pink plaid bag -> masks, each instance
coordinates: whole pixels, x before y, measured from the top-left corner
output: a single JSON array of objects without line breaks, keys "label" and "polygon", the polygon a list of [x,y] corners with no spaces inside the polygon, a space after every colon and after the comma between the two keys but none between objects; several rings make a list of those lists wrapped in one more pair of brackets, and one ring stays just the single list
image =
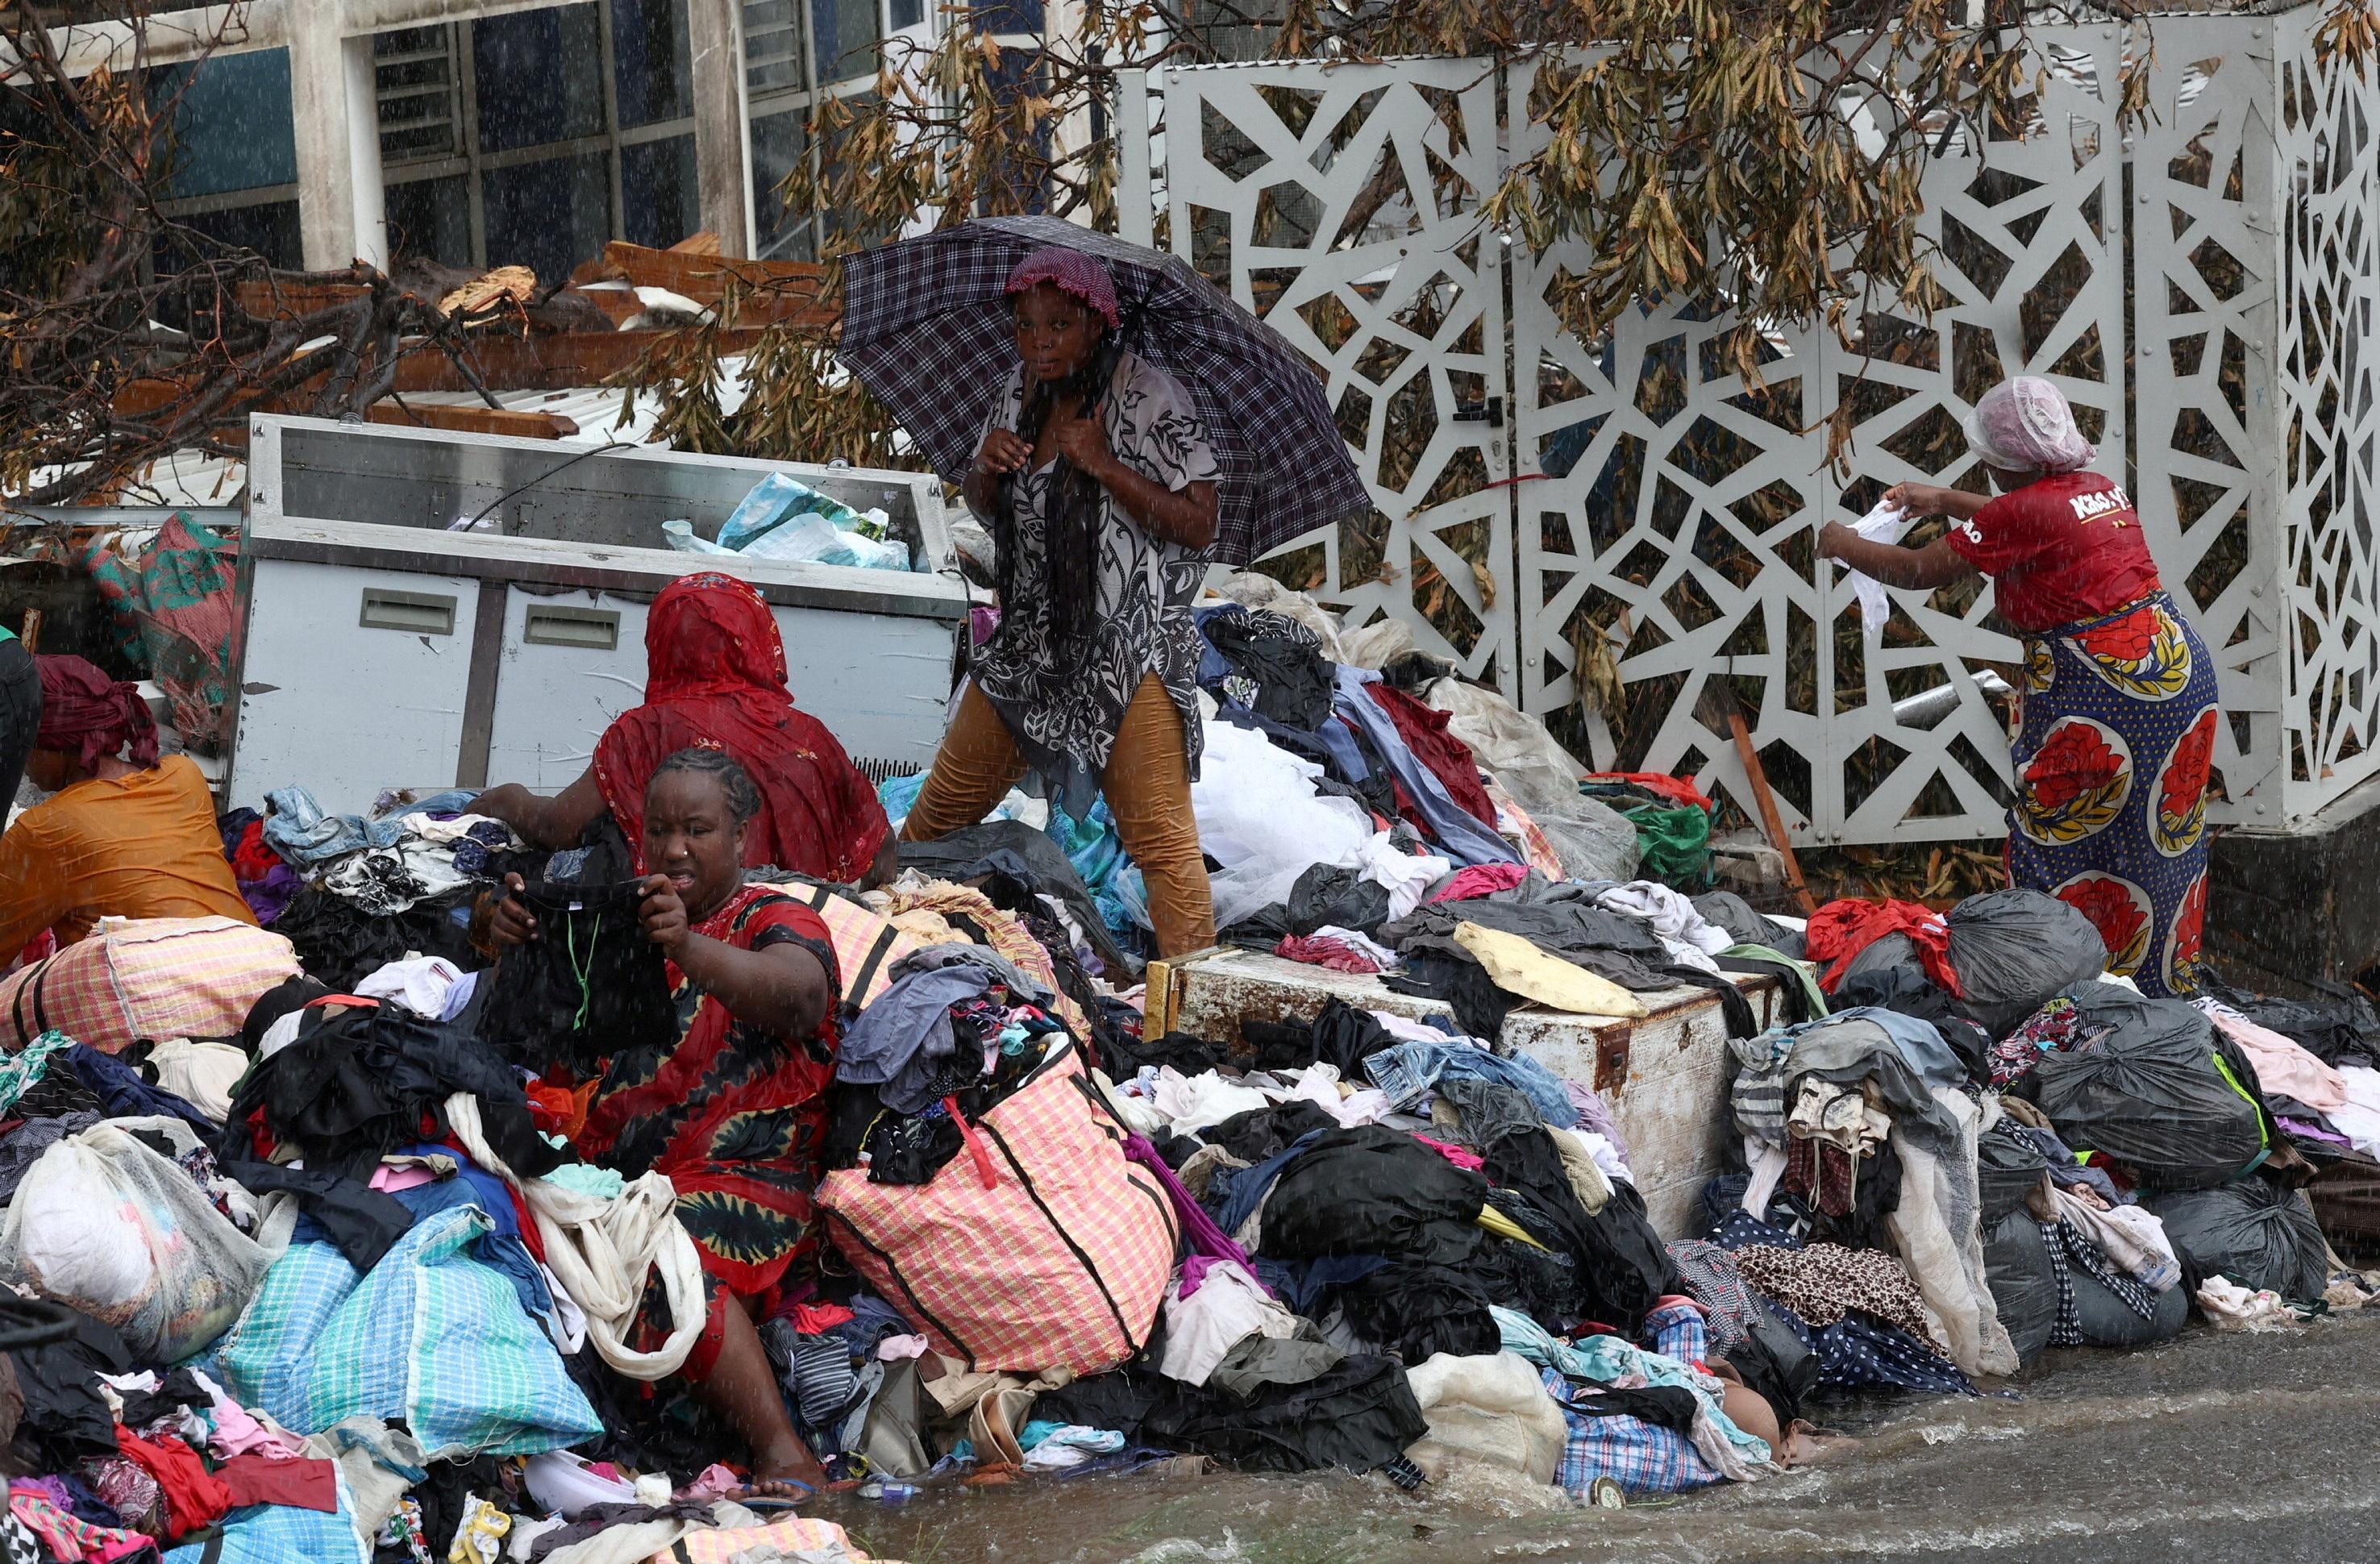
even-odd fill
[{"label": "pink plaid bag", "polygon": [[116,1053],[136,1041],[236,1035],[258,999],[301,970],[287,939],[223,916],[183,919],[104,920],[88,938],[0,981],[0,1050],[12,1052],[53,1028],[103,1053]]},{"label": "pink plaid bag", "polygon": [[926,1185],[870,1184],[864,1168],[829,1173],[816,1194],[836,1244],[870,1285],[926,1334],[934,1347],[980,1371],[1034,1371],[1063,1365],[1083,1376],[1114,1368],[1145,1344],[1175,1263],[1179,1218],[1153,1174],[1124,1158],[1123,1136],[1072,1049],[966,1129],[970,1144]]}]

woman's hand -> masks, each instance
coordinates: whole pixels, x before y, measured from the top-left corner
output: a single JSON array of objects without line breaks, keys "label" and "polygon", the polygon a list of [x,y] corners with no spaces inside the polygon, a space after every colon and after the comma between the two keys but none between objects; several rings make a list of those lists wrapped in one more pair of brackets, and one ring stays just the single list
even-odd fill
[{"label": "woman's hand", "polygon": [[521,875],[515,873],[504,877],[505,892],[493,902],[489,916],[488,939],[498,948],[516,947],[538,938],[538,922],[517,895],[526,889]]},{"label": "woman's hand", "polygon": [[1822,560],[1841,559],[1847,557],[1843,545],[1848,541],[1854,543],[1861,540],[1856,530],[1838,521],[1828,521],[1820,527],[1816,540],[1816,554]]},{"label": "woman's hand", "polygon": [[990,476],[1003,475],[1023,468],[1030,458],[1030,447],[1015,431],[1002,428],[994,428],[988,431],[977,455],[975,465],[978,472]]},{"label": "woman's hand", "polygon": [[1882,497],[1882,503],[1899,508],[1914,520],[1948,514],[1957,496],[1956,491],[1935,485],[1906,481],[1888,489]]},{"label": "woman's hand", "polygon": [[642,923],[647,938],[674,961],[678,958],[691,934],[686,909],[669,879],[655,874],[643,880]]},{"label": "woman's hand", "polygon": [[1102,423],[1093,407],[1063,415],[1053,409],[1047,430],[1056,453],[1067,458],[1075,469],[1103,480],[1113,461]]}]

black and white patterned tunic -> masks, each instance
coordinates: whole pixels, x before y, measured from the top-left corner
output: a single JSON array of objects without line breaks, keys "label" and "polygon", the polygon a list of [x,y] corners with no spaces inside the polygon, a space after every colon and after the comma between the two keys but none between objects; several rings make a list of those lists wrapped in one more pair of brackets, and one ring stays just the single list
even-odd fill
[{"label": "black and white patterned tunic", "polygon": [[[1151,537],[1112,495],[1102,490],[1097,600],[1087,650],[1061,648],[1051,626],[1051,606],[1037,589],[1004,605],[999,630],[975,661],[974,676],[1055,800],[1078,818],[1087,813],[1125,710],[1147,673],[1155,673],[1182,715],[1191,772],[1195,778],[1202,746],[1196,687],[1201,647],[1190,606],[1207,573],[1209,553]],[[1121,462],[1172,491],[1220,478],[1220,468],[1187,392],[1171,375],[1127,352],[1120,358],[1101,418],[1111,450]],[[1044,581],[1049,496],[1053,463],[1014,475],[1016,582]],[[1024,370],[1019,366],[994,404],[983,430],[1017,428],[1024,403]]]}]

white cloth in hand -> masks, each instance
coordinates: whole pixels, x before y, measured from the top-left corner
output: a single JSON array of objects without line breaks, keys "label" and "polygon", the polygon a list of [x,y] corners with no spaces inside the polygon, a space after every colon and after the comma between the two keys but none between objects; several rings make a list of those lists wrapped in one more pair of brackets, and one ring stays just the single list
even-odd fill
[{"label": "white cloth in hand", "polygon": [[[1885,586],[1871,577],[1846,566],[1847,579],[1860,606],[1865,642],[1871,649],[1878,646],[1890,608]],[[1854,525],[1852,529],[1864,539],[1896,545],[1912,518],[1903,509],[1881,502]]]}]

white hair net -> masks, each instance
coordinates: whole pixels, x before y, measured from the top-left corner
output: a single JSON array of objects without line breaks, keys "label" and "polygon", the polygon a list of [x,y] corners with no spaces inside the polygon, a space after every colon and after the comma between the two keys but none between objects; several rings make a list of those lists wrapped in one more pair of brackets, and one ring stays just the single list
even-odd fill
[{"label": "white hair net", "polygon": [[1986,392],[1964,421],[1963,430],[1972,453],[1990,467],[2004,470],[2058,474],[2079,470],[2097,458],[2097,449],[2080,432],[2066,397],[2050,381],[2035,376],[2017,376]]}]

